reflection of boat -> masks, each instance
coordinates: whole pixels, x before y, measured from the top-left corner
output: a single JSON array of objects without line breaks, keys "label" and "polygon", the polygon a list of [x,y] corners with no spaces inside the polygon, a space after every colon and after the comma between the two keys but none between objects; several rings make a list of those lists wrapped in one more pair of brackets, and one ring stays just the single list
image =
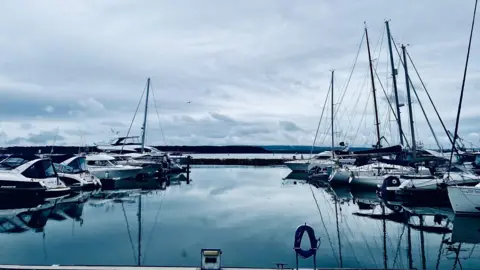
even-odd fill
[{"label": "reflection of boat", "polygon": [[57,220],[64,220],[68,218],[78,221],[83,222],[82,218],[84,204],[91,196],[92,192],[80,192],[64,198],[60,200],[56,205],[52,213],[49,218]]},{"label": "reflection of boat", "polygon": [[455,242],[476,244],[480,243],[480,218],[476,217],[465,217],[455,216],[453,223],[453,230],[452,234],[451,241],[455,243]]},{"label": "reflection of boat", "polygon": [[293,171],[289,173],[284,179],[293,180],[308,180],[308,173],[306,172]]},{"label": "reflection of boat", "polygon": [[0,210],[0,233],[22,233],[28,231],[32,229],[38,232],[41,232],[46,224],[49,216],[52,212],[54,208],[55,204],[55,199],[38,205],[26,208],[22,208],[26,205],[21,205],[18,207],[12,206],[8,209]]}]

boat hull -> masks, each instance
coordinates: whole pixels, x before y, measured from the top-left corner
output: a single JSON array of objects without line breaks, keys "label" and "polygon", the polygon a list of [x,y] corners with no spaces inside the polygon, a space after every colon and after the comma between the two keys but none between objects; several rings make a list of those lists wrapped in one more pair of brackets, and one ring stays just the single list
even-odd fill
[{"label": "boat hull", "polygon": [[289,162],[285,162],[285,165],[290,169],[293,171],[302,172],[307,172],[310,164],[308,161],[291,161]]},{"label": "boat hull", "polygon": [[333,185],[348,185],[349,183],[349,179],[351,175],[352,174],[348,171],[344,169],[336,169],[331,175],[329,179],[330,184]]},{"label": "boat hull", "polygon": [[450,200],[451,205],[455,213],[459,215],[480,215],[480,189],[476,187],[468,187],[452,186],[447,187],[448,191],[448,196]]}]

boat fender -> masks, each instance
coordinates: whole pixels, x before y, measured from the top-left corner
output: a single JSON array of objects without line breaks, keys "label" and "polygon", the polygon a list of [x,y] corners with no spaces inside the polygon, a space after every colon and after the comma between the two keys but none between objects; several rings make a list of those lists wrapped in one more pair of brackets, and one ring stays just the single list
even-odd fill
[{"label": "boat fender", "polygon": [[[305,224],[300,226],[296,229],[295,235],[294,248],[294,249],[297,255],[298,255],[304,258],[308,258],[315,254],[317,250],[318,246],[318,242],[319,242],[315,236],[315,234],[313,228]],[[310,249],[308,250],[304,250],[300,248],[303,235],[306,231],[307,232],[310,242]]]}]

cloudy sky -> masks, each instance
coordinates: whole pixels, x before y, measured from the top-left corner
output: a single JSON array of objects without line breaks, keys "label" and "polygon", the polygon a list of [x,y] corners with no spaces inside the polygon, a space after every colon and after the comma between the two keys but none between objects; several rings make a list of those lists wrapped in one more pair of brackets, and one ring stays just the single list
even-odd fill
[{"label": "cloudy sky", "polygon": [[[53,143],[67,145],[89,144],[110,139],[112,128],[125,135],[149,76],[152,82],[148,120],[148,142],[152,144],[186,145],[267,144],[308,145],[312,143],[329,86],[330,70],[335,69],[335,99],[339,112],[336,117],[336,141],[345,140],[355,145],[369,145],[374,143],[374,120],[365,41],[361,44],[366,20],[378,75],[388,96],[392,93],[387,61],[388,53],[383,21],[390,18],[392,35],[397,43],[409,44],[408,49],[448,128],[453,131],[462,78],[474,1],[469,0],[391,1],[374,0],[364,1],[277,0],[253,1],[193,0],[157,1],[59,1],[23,1],[7,0],[0,2],[0,143],[8,145],[41,145]],[[460,127],[461,135],[467,141],[479,144],[480,66],[480,33],[476,29],[474,36]],[[376,80],[381,131],[392,144],[398,141],[393,116],[389,120],[387,98]],[[446,145],[446,137],[417,78],[411,70],[413,82],[441,142]],[[414,104],[416,133],[426,146],[434,146],[434,141],[416,100]],[[329,145],[327,120],[322,120],[318,144]],[[141,105],[130,134],[139,135],[143,110]],[[399,70],[400,99],[405,100],[405,76]],[[360,53],[348,88],[344,87],[361,43]],[[402,108],[403,124],[407,128],[407,106]],[[345,89],[345,97],[339,102]]]}]

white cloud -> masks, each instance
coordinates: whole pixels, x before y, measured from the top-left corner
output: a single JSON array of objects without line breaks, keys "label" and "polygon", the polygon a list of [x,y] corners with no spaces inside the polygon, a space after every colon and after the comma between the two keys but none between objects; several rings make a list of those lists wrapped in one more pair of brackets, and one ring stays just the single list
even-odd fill
[{"label": "white cloud", "polygon": [[53,106],[49,105],[47,106],[46,106],[44,110],[49,113],[53,113],[55,110],[55,108]]}]

